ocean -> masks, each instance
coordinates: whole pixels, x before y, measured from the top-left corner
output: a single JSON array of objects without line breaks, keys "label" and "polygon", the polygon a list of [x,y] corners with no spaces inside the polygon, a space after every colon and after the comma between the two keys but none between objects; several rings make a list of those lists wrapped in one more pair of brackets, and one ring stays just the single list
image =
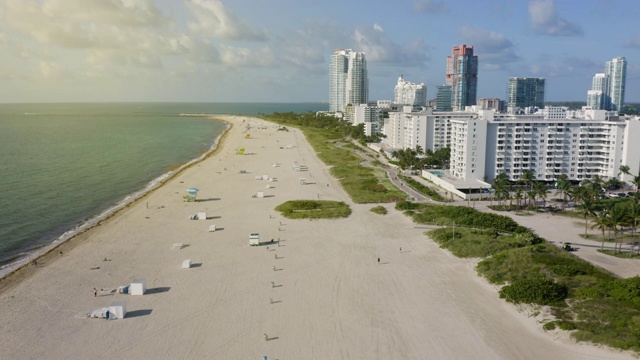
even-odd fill
[{"label": "ocean", "polygon": [[54,244],[67,239],[148,190],[181,166],[197,158],[215,146],[214,142],[225,127],[224,123],[203,117],[183,117],[179,114],[223,114],[256,115],[277,112],[300,112],[328,110],[328,103],[107,103],[91,104],[79,103],[75,104],[0,104],[0,277]]}]

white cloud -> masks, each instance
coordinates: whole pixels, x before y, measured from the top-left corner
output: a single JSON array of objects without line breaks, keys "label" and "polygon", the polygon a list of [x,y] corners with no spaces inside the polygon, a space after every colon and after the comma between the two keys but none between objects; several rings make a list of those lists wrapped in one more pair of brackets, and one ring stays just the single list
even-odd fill
[{"label": "white cloud", "polygon": [[196,21],[187,24],[192,32],[203,36],[226,40],[264,41],[266,37],[264,33],[253,29],[248,25],[243,22],[227,9],[221,1],[217,0],[189,0],[185,3],[196,19]]},{"label": "white cloud", "polygon": [[364,28],[356,29],[353,35],[354,45],[355,49],[365,52],[368,61],[392,64],[406,66],[422,66],[426,63],[427,58],[423,42],[418,39],[407,45],[401,45],[394,42],[387,37],[385,33],[377,30],[375,26],[370,28]]},{"label": "white cloud", "polygon": [[519,61],[520,57],[516,54],[514,44],[507,38],[503,34],[477,27],[463,26],[459,31],[459,35],[465,44],[474,45],[474,54],[479,56],[479,62],[481,66],[491,69],[497,69],[502,68],[507,64]]},{"label": "white cloud", "polygon": [[581,27],[561,17],[558,13],[554,0],[530,0],[529,5],[529,12],[532,28],[539,34],[555,36],[569,36],[584,35],[583,31]]},{"label": "white cloud", "polygon": [[440,14],[449,12],[449,8],[444,1],[432,0],[414,0],[414,8],[416,11],[435,14]]},{"label": "white cloud", "polygon": [[247,48],[233,47],[224,45],[220,45],[220,57],[222,64],[230,68],[247,67],[272,67],[278,64],[276,57],[270,49],[266,47],[261,48],[256,51]]},{"label": "white cloud", "polygon": [[383,28],[378,24],[377,23],[373,25],[374,30],[381,32],[384,32]]}]

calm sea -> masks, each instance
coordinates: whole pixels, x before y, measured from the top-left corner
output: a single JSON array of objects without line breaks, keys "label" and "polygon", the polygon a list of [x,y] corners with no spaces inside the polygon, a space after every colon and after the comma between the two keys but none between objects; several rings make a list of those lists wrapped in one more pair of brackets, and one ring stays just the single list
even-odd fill
[{"label": "calm sea", "polygon": [[179,117],[182,113],[231,114],[256,115],[277,112],[301,112],[327,110],[329,105],[322,103],[104,103],[100,104],[0,104],[0,275],[57,241],[68,238],[80,226],[86,226],[107,212],[125,203],[166,176],[170,170],[195,158],[212,147],[216,138],[225,127],[223,123],[200,117]]}]

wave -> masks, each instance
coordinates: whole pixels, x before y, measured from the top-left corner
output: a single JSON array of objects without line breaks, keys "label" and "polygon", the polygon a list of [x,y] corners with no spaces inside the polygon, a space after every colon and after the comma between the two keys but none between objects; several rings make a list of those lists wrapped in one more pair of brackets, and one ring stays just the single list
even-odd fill
[{"label": "wave", "polygon": [[177,168],[169,171],[153,179],[146,185],[142,189],[128,195],[122,200],[115,205],[105,210],[101,213],[85,220],[76,225],[71,229],[66,231],[50,243],[40,247],[32,252],[24,253],[15,256],[18,260],[14,260],[7,264],[0,266],[0,279],[3,278],[57,247],[58,246],[74,237],[87,231],[115,214],[122,209],[145,196],[152,191],[163,185],[167,181],[182,171],[210,156],[217,148],[220,140],[228,131],[230,124],[226,123],[226,127],[216,138],[208,150],[200,155]]}]

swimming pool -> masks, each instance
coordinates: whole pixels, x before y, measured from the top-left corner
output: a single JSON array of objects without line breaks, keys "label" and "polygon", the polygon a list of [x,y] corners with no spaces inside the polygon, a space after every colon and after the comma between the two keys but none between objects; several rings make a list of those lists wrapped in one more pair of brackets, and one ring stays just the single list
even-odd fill
[{"label": "swimming pool", "polygon": [[432,170],[434,171],[428,171],[431,173],[437,176],[443,176],[444,174],[444,172],[442,171],[438,171]]}]

